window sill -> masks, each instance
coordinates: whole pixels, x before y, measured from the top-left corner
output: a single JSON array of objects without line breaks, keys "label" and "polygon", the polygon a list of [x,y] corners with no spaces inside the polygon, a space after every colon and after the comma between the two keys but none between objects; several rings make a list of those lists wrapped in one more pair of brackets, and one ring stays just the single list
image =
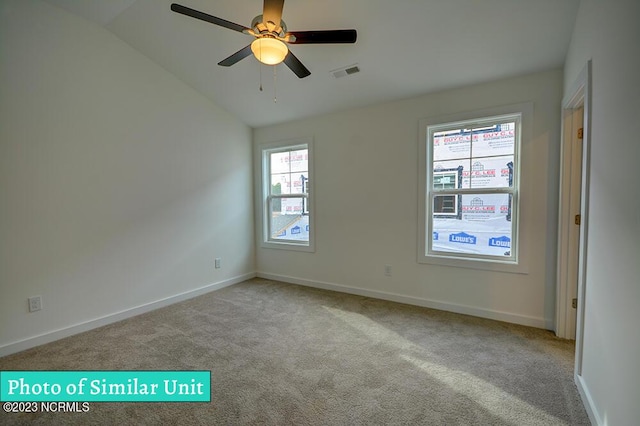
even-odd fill
[{"label": "window sill", "polygon": [[460,258],[446,256],[426,255],[418,257],[418,263],[423,264],[429,264],[443,266],[481,270],[519,274],[529,274],[528,266],[521,261],[517,263],[504,261]]},{"label": "window sill", "polygon": [[305,244],[299,243],[301,244],[289,242],[278,242],[264,241],[260,244],[262,248],[267,248],[285,250],[304,252],[315,252],[315,248],[313,244],[309,243]]}]

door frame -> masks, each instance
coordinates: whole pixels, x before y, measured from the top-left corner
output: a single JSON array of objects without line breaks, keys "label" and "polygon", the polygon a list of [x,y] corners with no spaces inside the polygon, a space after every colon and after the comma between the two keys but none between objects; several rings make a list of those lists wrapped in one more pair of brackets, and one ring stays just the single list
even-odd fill
[{"label": "door frame", "polygon": [[562,102],[562,123],[561,162],[558,234],[558,258],[557,281],[556,318],[555,330],[557,335],[564,338],[571,338],[573,334],[569,328],[568,318],[571,301],[569,297],[572,293],[575,282],[570,282],[566,279],[568,266],[566,260],[567,249],[570,245],[568,227],[574,226],[573,219],[575,212],[569,211],[567,203],[562,200],[570,194],[571,182],[570,175],[564,176],[572,161],[571,150],[575,135],[574,116],[576,110],[583,109],[582,125],[583,129],[581,181],[580,190],[580,208],[581,222],[579,232],[577,284],[577,307],[575,337],[576,341],[575,362],[575,374],[581,376],[582,362],[586,292],[586,260],[587,252],[589,189],[591,102],[591,60],[589,60],[576,79]]},{"label": "door frame", "polygon": [[563,121],[560,169],[559,212],[558,219],[557,286],[555,332],[558,337],[575,340],[576,336],[576,322],[577,306],[572,306],[572,301],[577,299],[578,268],[580,244],[580,229],[581,223],[576,221],[575,214],[581,214],[580,200],[582,187],[582,140],[579,136],[579,129],[583,129],[584,110],[583,105],[583,97],[579,96],[576,102],[577,106],[563,109]]}]

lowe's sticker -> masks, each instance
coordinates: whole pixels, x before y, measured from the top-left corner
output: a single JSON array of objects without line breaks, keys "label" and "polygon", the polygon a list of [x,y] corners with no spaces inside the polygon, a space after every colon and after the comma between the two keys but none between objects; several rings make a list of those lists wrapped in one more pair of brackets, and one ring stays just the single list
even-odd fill
[{"label": "lowe's sticker", "polygon": [[505,236],[501,236],[501,237],[494,238],[490,238],[489,241],[489,246],[494,247],[506,248],[510,248],[511,246],[511,241],[509,237]]},{"label": "lowe's sticker", "polygon": [[462,232],[455,234],[451,234],[449,237],[449,241],[452,242],[457,243],[470,244],[475,245],[477,240],[475,236],[468,234],[464,232]]}]

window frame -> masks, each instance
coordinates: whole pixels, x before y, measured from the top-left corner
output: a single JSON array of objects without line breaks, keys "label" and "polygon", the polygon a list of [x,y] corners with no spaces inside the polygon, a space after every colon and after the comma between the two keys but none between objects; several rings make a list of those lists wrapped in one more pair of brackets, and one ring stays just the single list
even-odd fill
[{"label": "window frame", "polygon": [[[528,273],[528,262],[526,256],[529,244],[523,244],[522,207],[522,191],[524,182],[522,147],[531,141],[533,106],[530,102],[519,104],[423,119],[419,122],[419,213],[418,252],[417,261],[420,263],[517,273]],[[514,158],[513,187],[497,188],[460,188],[454,191],[434,189],[432,178],[434,171],[438,174],[439,170],[433,170],[433,152],[432,133],[456,127],[469,128],[480,127],[485,123],[511,120],[519,116],[518,133],[514,148]],[[458,203],[457,214],[461,218],[462,210],[462,194],[499,194],[511,194],[511,218],[512,223],[511,246],[511,256],[503,258],[495,256],[434,251],[432,247],[434,231],[432,218],[454,216],[450,214],[441,215],[432,213],[434,206],[433,201],[436,196],[456,195]]]},{"label": "window frame", "polygon": [[[315,252],[315,246],[314,205],[315,207],[314,190],[313,143],[312,138],[297,138],[295,139],[257,144],[255,150],[255,158],[259,168],[256,179],[256,185],[259,198],[257,203],[259,223],[260,246],[264,248],[272,248],[308,252]],[[273,194],[271,190],[271,180],[270,157],[271,153],[294,151],[307,148],[308,159],[307,166],[308,179],[307,177],[306,193]],[[288,239],[275,239],[271,237],[271,223],[269,219],[273,203],[276,199],[299,198],[303,200],[303,210],[302,215],[308,216],[309,236],[308,241]]]}]

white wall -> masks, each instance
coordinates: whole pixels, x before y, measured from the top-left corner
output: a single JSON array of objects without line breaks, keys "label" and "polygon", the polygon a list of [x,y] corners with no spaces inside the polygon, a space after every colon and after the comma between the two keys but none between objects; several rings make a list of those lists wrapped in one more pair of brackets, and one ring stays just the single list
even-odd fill
[{"label": "white wall", "polygon": [[638,161],[640,157],[638,122],[640,118],[640,87],[638,83],[640,72],[640,57],[638,43],[640,39],[640,3],[636,0],[582,0],[565,66],[565,91],[569,89],[588,60],[592,58],[592,103],[590,189],[590,200],[588,208],[588,241],[585,308],[583,366],[581,383],[597,423],[612,425],[637,425],[640,418],[640,334],[640,223],[640,194]]},{"label": "white wall", "polygon": [[[400,101],[262,128],[254,130],[254,143],[312,136],[315,142],[316,253],[304,253],[264,248],[257,248],[257,269],[261,275],[300,283],[430,306],[546,328],[553,327],[555,296],[555,262],[562,72],[554,70]],[[522,231],[529,269],[526,275],[417,264],[418,223],[418,121],[423,118],[525,102],[534,102],[533,139],[523,145]],[[392,277],[383,276],[385,264],[392,265]]]},{"label": "white wall", "polygon": [[[27,346],[47,340],[33,338],[216,283],[228,283],[254,272],[251,147],[251,129],[197,93],[102,28],[49,5],[32,0],[2,1],[0,6],[0,354],[25,347],[18,343],[27,339]],[[36,313],[27,313],[27,296],[42,295],[44,310]],[[214,270],[213,257],[222,257],[222,269]]]}]

